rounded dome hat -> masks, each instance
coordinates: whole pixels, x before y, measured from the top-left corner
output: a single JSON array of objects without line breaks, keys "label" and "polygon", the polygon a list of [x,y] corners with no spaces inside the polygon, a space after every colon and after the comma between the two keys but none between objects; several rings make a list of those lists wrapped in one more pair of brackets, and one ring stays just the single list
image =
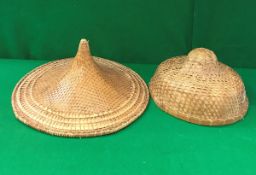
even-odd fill
[{"label": "rounded dome hat", "polygon": [[204,48],[198,48],[193,50],[186,56],[180,56],[168,59],[160,64],[151,80],[149,88],[152,97],[157,105],[166,112],[176,117],[192,123],[203,125],[224,125],[233,123],[241,119],[246,114],[248,107],[248,101],[244,85],[240,77],[233,69],[218,61],[214,52]]},{"label": "rounded dome hat", "polygon": [[73,58],[68,58],[48,63],[37,68],[30,72],[18,82],[13,92],[12,99],[13,110],[17,118],[24,123],[38,130],[55,135],[73,137],[85,137],[102,135],[115,132],[127,126],[141,115],[147,106],[149,95],[147,87],[145,83],[139,75],[130,69],[113,61],[101,58],[91,56],[88,43],[84,38],[80,42],[76,56]]}]

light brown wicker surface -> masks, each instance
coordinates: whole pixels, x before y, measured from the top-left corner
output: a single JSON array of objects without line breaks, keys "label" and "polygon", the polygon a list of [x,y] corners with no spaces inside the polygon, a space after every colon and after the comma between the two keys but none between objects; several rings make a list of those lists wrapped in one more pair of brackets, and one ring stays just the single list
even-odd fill
[{"label": "light brown wicker surface", "polygon": [[76,57],[71,59],[64,59],[48,63],[35,69],[24,77],[16,86],[13,93],[12,100],[13,109],[18,119],[28,125],[39,130],[55,135],[72,137],[95,136],[107,134],[115,132],[123,128],[132,122],[140,116],[147,106],[149,95],[147,87],[145,83],[137,73],[122,65],[112,61],[101,58],[93,57],[90,54],[88,42],[82,38]]},{"label": "light brown wicker surface", "polygon": [[207,49],[199,48],[193,50],[186,56],[175,57],[162,62],[157,69],[150,83],[150,92],[152,97],[157,105],[166,112],[184,120],[201,125],[223,125],[235,122],[241,119],[247,111],[248,107],[248,101],[243,83],[239,75],[231,68],[218,61],[214,53]]}]

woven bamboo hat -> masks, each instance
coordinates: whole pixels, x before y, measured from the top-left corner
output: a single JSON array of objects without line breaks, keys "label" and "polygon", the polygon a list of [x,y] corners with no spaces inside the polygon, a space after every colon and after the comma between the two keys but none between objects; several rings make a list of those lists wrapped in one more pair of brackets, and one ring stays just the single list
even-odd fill
[{"label": "woven bamboo hat", "polygon": [[157,69],[150,83],[150,92],[152,97],[157,105],[166,112],[186,121],[203,125],[224,125],[236,122],[244,116],[248,108],[248,99],[247,99],[244,85],[239,75],[231,68],[218,61],[215,54],[210,50],[202,48],[198,48],[193,50],[186,56],[175,57],[162,62]]},{"label": "woven bamboo hat", "polygon": [[41,131],[55,135],[72,137],[93,136],[108,134],[115,132],[123,128],[135,120],[142,114],[146,107],[148,102],[149,96],[148,90],[146,85],[139,75],[130,69],[118,63],[105,59],[91,56],[89,49],[88,43],[85,39],[81,39],[78,51],[75,57],[51,62],[35,69],[22,78],[15,88],[12,97],[12,103],[15,114],[18,119],[28,125]]}]

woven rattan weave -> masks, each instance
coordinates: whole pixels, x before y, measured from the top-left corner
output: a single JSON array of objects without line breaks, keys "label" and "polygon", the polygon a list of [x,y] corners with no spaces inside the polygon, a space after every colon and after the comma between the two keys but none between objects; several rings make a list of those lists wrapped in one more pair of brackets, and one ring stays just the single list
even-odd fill
[{"label": "woven rattan weave", "polygon": [[239,75],[231,68],[218,61],[214,53],[208,49],[198,48],[193,50],[186,56],[175,57],[162,62],[157,69],[150,83],[150,92],[152,97],[157,105],[166,112],[189,122],[204,125],[223,125],[235,122],[243,118],[248,108],[248,101],[247,99],[244,85]]},{"label": "woven rattan weave", "polygon": [[91,56],[89,49],[88,42],[84,39],[82,39],[79,46],[78,51],[75,58],[64,59],[48,63],[35,69],[24,77],[15,87],[12,98],[12,105],[17,118],[21,121],[30,126],[37,129],[54,135],[74,137],[95,136],[107,134],[115,132],[123,128],[132,122],[140,116],[147,106],[149,95],[147,87],[145,83],[137,73],[122,65],[112,61]]}]

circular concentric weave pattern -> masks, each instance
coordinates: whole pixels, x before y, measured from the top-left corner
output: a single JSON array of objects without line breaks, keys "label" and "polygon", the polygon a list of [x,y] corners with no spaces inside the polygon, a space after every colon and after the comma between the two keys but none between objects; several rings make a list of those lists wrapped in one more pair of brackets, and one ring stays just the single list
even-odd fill
[{"label": "circular concentric weave pattern", "polygon": [[140,76],[130,69],[122,65],[112,61],[101,58],[94,57],[90,55],[88,42],[82,38],[77,54],[74,58],[58,60],[41,66],[28,73],[16,86],[12,98],[12,105],[17,118],[26,124],[37,129],[54,135],[74,137],[91,136],[103,135],[115,132],[123,128],[135,120],[145,109],[147,105],[149,96],[147,86]]},{"label": "circular concentric weave pattern", "polygon": [[166,60],[159,65],[150,83],[150,92],[152,97],[157,105],[166,112],[189,122],[204,125],[223,125],[235,122],[241,119],[247,111],[248,107],[248,101],[243,83],[239,75],[231,68],[218,61],[214,53],[207,49],[200,48],[192,50],[187,56],[181,56]]}]

